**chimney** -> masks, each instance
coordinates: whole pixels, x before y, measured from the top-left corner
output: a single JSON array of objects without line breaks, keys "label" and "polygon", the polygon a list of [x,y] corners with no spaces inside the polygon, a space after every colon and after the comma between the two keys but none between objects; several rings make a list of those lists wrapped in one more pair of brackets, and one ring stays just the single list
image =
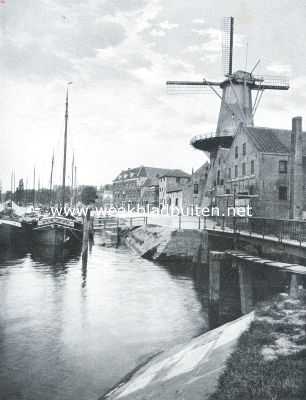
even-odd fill
[{"label": "chimney", "polygon": [[303,217],[304,195],[303,163],[303,142],[302,121],[302,117],[296,117],[292,119],[291,147],[290,150],[290,203],[289,218],[301,220]]}]

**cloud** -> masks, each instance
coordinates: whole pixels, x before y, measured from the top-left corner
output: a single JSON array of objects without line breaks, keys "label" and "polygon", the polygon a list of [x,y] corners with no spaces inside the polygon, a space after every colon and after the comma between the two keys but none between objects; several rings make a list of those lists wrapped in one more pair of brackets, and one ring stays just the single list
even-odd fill
[{"label": "cloud", "polygon": [[109,21],[105,21],[99,16],[91,13],[83,14],[78,14],[74,7],[69,13],[63,5],[56,2],[51,8],[49,0],[40,4],[35,10],[30,6],[22,15],[19,9],[9,8],[6,12],[6,25],[2,32],[0,47],[1,70],[9,76],[29,77],[38,79],[60,77],[75,73],[78,69],[78,63],[85,58],[95,58],[98,49],[117,46],[126,39],[126,31],[120,23]]},{"label": "cloud", "polygon": [[292,74],[292,69],[291,65],[287,64],[275,63],[267,66],[266,69],[270,72],[274,74],[285,75],[287,76]]},{"label": "cloud", "polygon": [[192,23],[195,24],[205,24],[205,20],[204,19],[196,18],[192,20]]},{"label": "cloud", "polygon": [[[214,0],[195,0],[187,9],[185,0],[71,0],[23,0],[22,8],[19,0],[9,0],[5,9],[1,9],[0,74],[2,95],[0,99],[1,143],[0,176],[4,181],[13,167],[22,175],[32,176],[32,163],[36,163],[44,182],[49,181],[49,155],[55,145],[58,160],[62,156],[63,110],[65,82],[72,80],[69,122],[69,149],[75,149],[80,181],[95,184],[110,181],[119,170],[141,164],[189,169],[200,165],[204,159],[203,153],[195,151],[189,146],[189,140],[194,134],[215,130],[220,103],[216,96],[167,96],[165,81],[170,80],[200,80],[213,76],[221,69],[221,32],[218,28],[223,15],[231,12],[236,16],[239,6],[221,0],[220,7],[214,8]],[[291,28],[282,34],[289,50],[283,51],[272,37],[279,29],[279,20],[263,2],[247,7],[248,14],[254,15],[254,23],[243,30],[250,33],[249,64],[255,65],[255,54],[259,54],[276,73],[275,65],[290,65],[294,74],[301,77],[295,80],[289,93],[267,92],[256,116],[258,124],[278,127],[289,121],[293,112],[305,112],[305,81],[303,67],[303,45],[291,46],[297,37],[296,18],[301,18],[293,8],[294,17],[284,13],[284,26],[288,25],[287,20],[291,18]],[[239,30],[242,24],[238,21],[235,39],[235,64],[245,64],[244,37]],[[270,36],[271,46],[263,46],[263,41]],[[300,23],[301,38],[306,31]],[[169,157],[168,148],[176,157]],[[279,117],[279,103],[283,108]],[[281,50],[282,62],[278,61]]]},{"label": "cloud", "polygon": [[162,37],[166,35],[165,31],[162,30],[152,29],[150,32],[151,35],[157,37]]},{"label": "cloud", "polygon": [[[220,55],[221,50],[222,38],[222,33],[220,30],[211,28],[207,28],[207,29],[200,30],[202,38],[201,43],[202,44],[197,44],[188,46],[186,50],[186,52],[195,53],[210,53],[209,56],[216,55]],[[198,29],[195,33],[199,33]]]},{"label": "cloud", "polygon": [[171,30],[176,28],[180,25],[174,23],[170,24],[168,20],[165,21],[160,23],[159,26],[164,30]]}]

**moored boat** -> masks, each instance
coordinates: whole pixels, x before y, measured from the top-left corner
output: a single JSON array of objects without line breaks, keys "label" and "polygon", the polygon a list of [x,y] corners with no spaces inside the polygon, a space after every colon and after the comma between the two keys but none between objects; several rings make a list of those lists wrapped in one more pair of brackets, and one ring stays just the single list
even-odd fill
[{"label": "moored boat", "polygon": [[43,217],[37,221],[37,223],[33,225],[32,230],[32,241],[34,245],[39,245],[58,246],[69,247],[80,246],[82,240],[83,224],[75,219],[58,216],[46,216],[48,217]]},{"label": "moored boat", "polygon": [[0,216],[0,251],[2,247],[3,248],[14,247],[20,246],[25,244],[26,238],[26,234],[23,226],[18,217],[9,214],[1,213]]},{"label": "moored boat", "polygon": [[[41,215],[38,220],[33,225],[31,235],[33,245],[53,246],[69,247],[74,246],[81,246],[83,231],[83,223],[72,217],[65,217],[60,215],[56,216],[49,215],[45,216]],[[67,86],[66,99],[65,120],[64,143],[63,165],[62,186],[62,207],[65,208],[66,170],[67,147],[68,117],[68,88]],[[54,156],[53,156],[52,161],[50,183],[50,195],[52,192],[52,183]],[[50,197],[50,207],[51,205],[51,195]]]}]

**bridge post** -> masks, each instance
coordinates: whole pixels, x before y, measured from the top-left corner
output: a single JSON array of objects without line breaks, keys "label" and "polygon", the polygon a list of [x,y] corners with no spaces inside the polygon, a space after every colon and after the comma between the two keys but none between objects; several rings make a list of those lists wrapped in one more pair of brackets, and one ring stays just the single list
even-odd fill
[{"label": "bridge post", "polygon": [[253,310],[254,306],[254,289],[252,273],[250,266],[248,266],[246,261],[237,261],[239,273],[240,298],[241,302],[241,310],[242,314],[246,314]]},{"label": "bridge post", "polygon": [[226,257],[224,252],[214,251],[210,251],[209,254],[209,326],[211,330],[219,325],[220,301],[220,284],[221,264],[222,260]]},{"label": "bridge post", "polygon": [[301,276],[296,274],[291,274],[290,278],[289,295],[294,298],[297,298],[299,294],[299,287],[301,284],[302,283]]}]

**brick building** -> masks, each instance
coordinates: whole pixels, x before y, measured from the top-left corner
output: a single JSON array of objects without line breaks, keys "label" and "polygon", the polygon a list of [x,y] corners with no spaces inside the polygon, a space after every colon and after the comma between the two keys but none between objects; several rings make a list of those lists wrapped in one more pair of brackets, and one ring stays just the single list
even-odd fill
[{"label": "brick building", "polygon": [[221,210],[234,203],[241,206],[249,204],[253,207],[253,215],[269,218],[302,218],[306,203],[304,193],[306,186],[306,133],[301,131],[301,118],[294,118],[291,132],[290,130],[240,126],[229,148],[219,148],[210,168],[203,203],[201,204],[219,206]]},{"label": "brick building", "polygon": [[[183,171],[178,169],[168,170],[163,174],[159,178],[159,208],[165,207],[168,203],[168,205],[174,205],[171,193],[179,192],[183,187],[185,185],[191,181],[191,175],[190,175]],[[174,204],[176,201],[174,199]]]},{"label": "brick building", "polygon": [[153,178],[149,178],[145,181],[141,187],[140,194],[140,205],[144,207],[150,206],[151,207],[158,207],[159,203],[159,180],[158,176]]},{"label": "brick building", "polygon": [[113,201],[115,207],[127,207],[129,204],[132,208],[138,205],[143,206],[150,204],[150,206],[157,206],[158,208],[160,191],[159,186],[160,178],[163,177],[165,182],[172,182],[172,178],[184,181],[189,175],[182,171],[169,169],[142,166],[135,168],[130,168],[121,172],[113,182]]}]

